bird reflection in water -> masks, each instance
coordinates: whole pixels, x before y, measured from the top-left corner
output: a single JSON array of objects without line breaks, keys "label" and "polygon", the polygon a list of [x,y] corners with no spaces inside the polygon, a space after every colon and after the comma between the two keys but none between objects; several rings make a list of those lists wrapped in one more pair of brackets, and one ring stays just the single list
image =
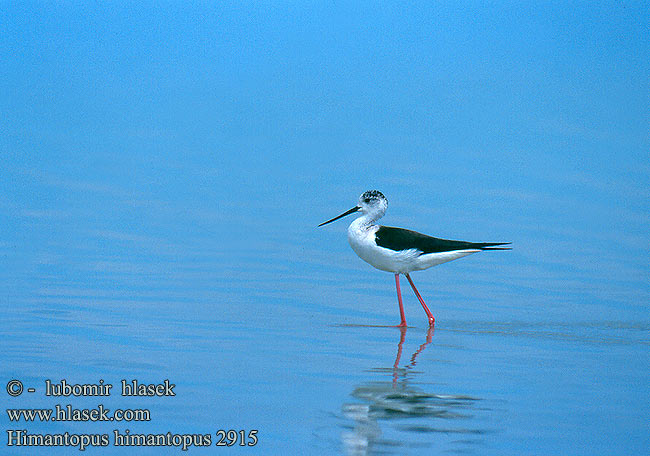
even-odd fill
[{"label": "bird reflection in water", "polygon": [[[412,354],[408,363],[400,367],[407,327],[400,327],[400,336],[395,361],[392,368],[375,368],[370,372],[390,375],[392,380],[367,382],[356,387],[350,395],[363,403],[343,403],[342,410],[344,417],[351,421],[346,422],[345,429],[341,436],[345,454],[358,456],[380,453],[400,452],[399,448],[419,446],[428,446],[432,444],[430,436],[435,433],[454,434],[483,434],[481,430],[452,427],[443,424],[455,419],[469,419],[478,399],[463,395],[436,394],[423,391],[411,384],[414,377],[421,373],[415,369],[418,357],[432,341],[434,329],[432,325],[427,332],[425,342]],[[382,422],[394,422],[403,421],[395,425],[391,434],[399,434],[394,438],[387,438],[382,431]],[[455,442],[469,444],[474,443],[470,439]],[[420,438],[414,438],[417,433]]]}]

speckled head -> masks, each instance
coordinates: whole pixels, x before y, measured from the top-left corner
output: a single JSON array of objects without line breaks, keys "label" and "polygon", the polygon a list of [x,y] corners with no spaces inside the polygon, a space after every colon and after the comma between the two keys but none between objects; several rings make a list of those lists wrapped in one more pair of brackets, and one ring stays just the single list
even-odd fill
[{"label": "speckled head", "polygon": [[318,226],[323,226],[348,215],[358,212],[362,212],[365,216],[366,220],[374,221],[383,216],[387,208],[388,203],[386,198],[380,191],[374,190],[370,190],[363,193],[359,198],[359,204],[356,206],[334,218],[320,224]]},{"label": "speckled head", "polygon": [[359,198],[359,202],[358,206],[363,214],[370,214],[372,219],[375,220],[383,216],[387,209],[388,202],[385,196],[379,190],[370,190],[363,193]]},{"label": "speckled head", "polygon": [[383,200],[387,203],[387,199],[385,197],[380,191],[376,190],[369,190],[360,195],[359,200],[360,203],[371,204],[375,203],[376,201]]}]

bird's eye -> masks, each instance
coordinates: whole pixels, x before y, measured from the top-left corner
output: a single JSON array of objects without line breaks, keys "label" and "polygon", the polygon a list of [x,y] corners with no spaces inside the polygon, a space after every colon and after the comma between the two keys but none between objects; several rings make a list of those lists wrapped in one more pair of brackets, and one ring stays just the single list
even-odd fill
[{"label": "bird's eye", "polygon": [[364,200],[362,200],[366,203],[369,203],[370,202],[370,198],[364,198]]}]

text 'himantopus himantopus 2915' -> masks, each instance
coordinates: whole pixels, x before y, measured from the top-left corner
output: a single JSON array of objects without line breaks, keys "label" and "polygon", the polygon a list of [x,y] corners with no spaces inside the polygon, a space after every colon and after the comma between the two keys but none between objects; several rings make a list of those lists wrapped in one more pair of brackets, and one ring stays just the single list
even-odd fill
[{"label": "text 'himantopus himantopus 2915'", "polygon": [[358,205],[338,216],[319,225],[319,227],[358,211],[363,214],[352,222],[348,229],[348,240],[352,248],[359,257],[377,269],[394,273],[401,318],[400,327],[406,327],[399,280],[400,273],[405,275],[428,317],[430,326],[434,324],[434,318],[415,286],[409,274],[413,271],[422,270],[484,250],[509,250],[509,247],[495,247],[510,244],[489,242],[478,243],[452,240],[440,239],[402,228],[389,227],[375,224],[385,213],[388,205],[387,200],[383,194],[375,189],[363,193],[359,198]]}]

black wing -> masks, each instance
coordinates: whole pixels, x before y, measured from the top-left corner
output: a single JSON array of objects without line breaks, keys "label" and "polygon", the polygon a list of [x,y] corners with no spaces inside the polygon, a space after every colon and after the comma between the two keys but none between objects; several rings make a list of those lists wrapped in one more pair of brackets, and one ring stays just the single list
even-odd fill
[{"label": "black wing", "polygon": [[474,249],[479,250],[510,250],[510,248],[504,247],[493,247],[496,246],[509,244],[511,243],[477,243],[461,241],[441,239],[429,236],[413,231],[405,229],[385,226],[380,226],[376,233],[376,243],[378,246],[397,251],[401,250],[414,249],[421,251],[425,254],[432,253]]}]

